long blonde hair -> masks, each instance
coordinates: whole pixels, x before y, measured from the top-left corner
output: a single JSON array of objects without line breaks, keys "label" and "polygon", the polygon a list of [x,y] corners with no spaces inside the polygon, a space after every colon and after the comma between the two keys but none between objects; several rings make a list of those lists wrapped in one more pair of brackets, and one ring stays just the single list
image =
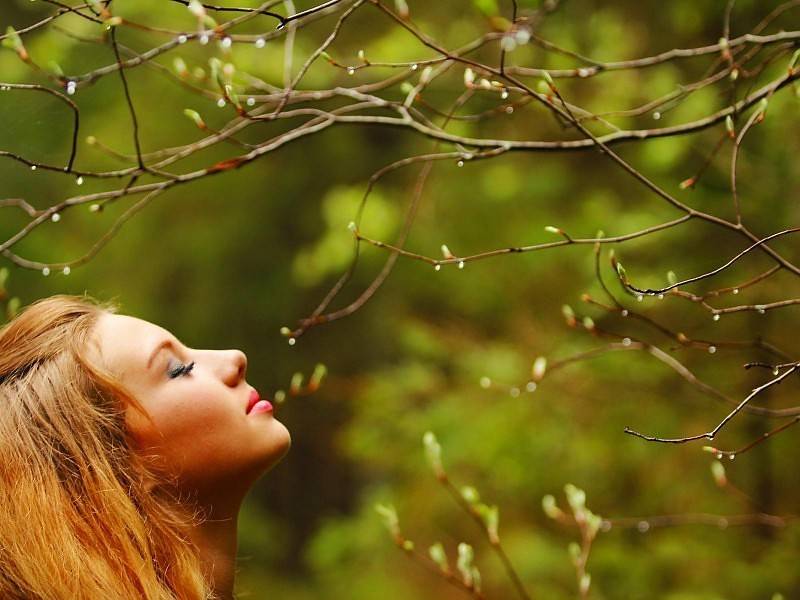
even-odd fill
[{"label": "long blonde hair", "polygon": [[125,428],[124,411],[127,405],[143,410],[111,373],[88,359],[87,350],[94,324],[103,312],[116,312],[116,306],[86,297],[60,295],[34,302],[0,330],[0,598],[172,599],[207,599],[213,597],[202,570],[198,554],[186,534],[197,518],[159,483],[159,476],[135,450]]}]

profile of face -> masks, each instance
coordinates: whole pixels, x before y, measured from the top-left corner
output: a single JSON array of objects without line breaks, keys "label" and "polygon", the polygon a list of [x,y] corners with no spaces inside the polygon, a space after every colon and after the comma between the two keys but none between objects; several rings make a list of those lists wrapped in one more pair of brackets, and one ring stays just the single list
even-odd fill
[{"label": "profile of face", "polygon": [[240,350],[206,350],[187,348],[167,330],[145,320],[119,314],[103,313],[96,324],[93,334],[102,363],[114,373],[150,416],[149,420],[130,406],[126,413],[127,426],[142,455],[153,457],[168,474],[174,477],[181,490],[193,492],[206,497],[246,490],[285,455],[291,443],[290,435],[284,425],[275,419],[268,403],[254,404],[257,393],[246,381],[247,358]]}]

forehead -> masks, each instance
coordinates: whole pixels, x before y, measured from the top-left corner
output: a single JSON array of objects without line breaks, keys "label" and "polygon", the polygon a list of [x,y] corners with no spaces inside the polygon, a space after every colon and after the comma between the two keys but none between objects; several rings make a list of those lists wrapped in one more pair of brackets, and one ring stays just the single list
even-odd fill
[{"label": "forehead", "polygon": [[96,323],[94,334],[95,345],[103,363],[113,372],[120,374],[134,370],[143,370],[152,351],[159,342],[173,337],[168,331],[150,322],[134,317],[109,313],[103,313]]}]

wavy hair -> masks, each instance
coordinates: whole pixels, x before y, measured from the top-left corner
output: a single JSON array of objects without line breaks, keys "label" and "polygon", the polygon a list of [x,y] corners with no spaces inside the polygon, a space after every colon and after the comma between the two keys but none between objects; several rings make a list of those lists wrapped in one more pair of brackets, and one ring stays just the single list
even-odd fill
[{"label": "wavy hair", "polygon": [[126,429],[124,414],[128,406],[147,414],[110,371],[88,359],[94,324],[103,312],[117,313],[117,306],[86,297],[58,295],[31,304],[0,330],[0,597],[34,599],[70,598],[109,599],[207,600],[214,597],[205,578],[196,547],[189,542],[188,529],[197,524],[198,514],[188,511],[144,457],[138,455]]}]

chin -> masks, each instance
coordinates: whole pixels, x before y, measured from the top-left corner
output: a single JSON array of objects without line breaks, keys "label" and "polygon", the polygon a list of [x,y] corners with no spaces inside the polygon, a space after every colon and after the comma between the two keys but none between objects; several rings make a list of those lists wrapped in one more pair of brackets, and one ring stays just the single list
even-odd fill
[{"label": "chin", "polygon": [[275,466],[288,452],[291,446],[291,435],[286,427],[279,421],[273,420],[273,425],[270,429],[268,442],[264,457],[265,461],[265,472]]}]

